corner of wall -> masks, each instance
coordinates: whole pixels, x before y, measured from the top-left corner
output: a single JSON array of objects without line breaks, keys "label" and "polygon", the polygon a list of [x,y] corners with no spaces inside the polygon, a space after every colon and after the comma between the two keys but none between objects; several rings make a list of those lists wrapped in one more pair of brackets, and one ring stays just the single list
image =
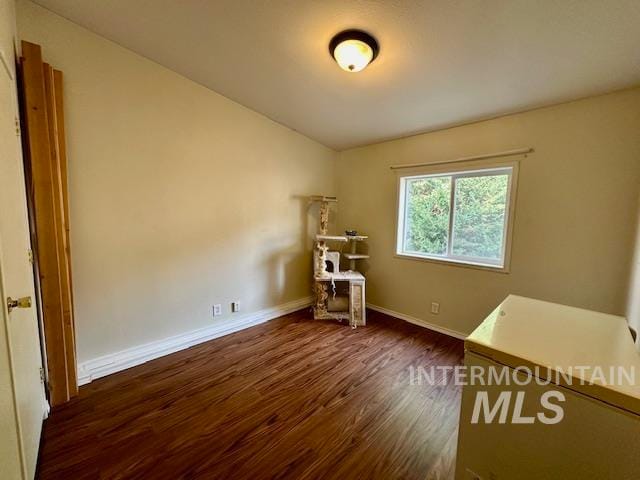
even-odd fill
[{"label": "corner of wall", "polygon": [[[630,274],[627,301],[626,315],[629,325],[640,335],[640,200],[638,203],[638,213],[636,216],[636,234],[633,258],[630,267]],[[636,344],[640,351],[640,338],[636,338]]]}]

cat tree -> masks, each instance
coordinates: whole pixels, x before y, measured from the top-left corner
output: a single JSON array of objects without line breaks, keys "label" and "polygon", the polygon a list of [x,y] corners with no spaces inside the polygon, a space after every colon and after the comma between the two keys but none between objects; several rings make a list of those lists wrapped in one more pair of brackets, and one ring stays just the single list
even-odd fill
[{"label": "cat tree", "polygon": [[[357,244],[369,237],[358,235],[328,235],[328,230],[330,203],[337,203],[337,197],[313,196],[310,201],[320,203],[319,232],[315,238],[313,255],[314,261],[314,290],[315,296],[314,319],[334,319],[340,321],[347,319],[351,327],[355,328],[366,324],[365,277],[359,272],[355,270],[357,260],[369,258],[369,255],[357,254]],[[349,260],[349,271],[340,271],[340,252],[329,250],[329,243],[350,243],[350,252],[343,255]]]}]

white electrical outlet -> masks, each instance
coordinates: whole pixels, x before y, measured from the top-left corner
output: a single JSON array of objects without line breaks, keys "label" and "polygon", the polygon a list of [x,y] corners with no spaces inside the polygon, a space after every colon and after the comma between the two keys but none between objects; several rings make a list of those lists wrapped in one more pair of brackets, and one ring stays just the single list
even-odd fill
[{"label": "white electrical outlet", "polygon": [[213,317],[222,315],[222,308],[221,304],[214,304],[213,307]]},{"label": "white electrical outlet", "polygon": [[238,301],[234,301],[236,302],[232,302],[232,312],[239,312],[240,310],[240,302]]},{"label": "white electrical outlet", "polygon": [[439,314],[440,304],[437,302],[432,302],[431,305],[431,313],[434,314]]}]

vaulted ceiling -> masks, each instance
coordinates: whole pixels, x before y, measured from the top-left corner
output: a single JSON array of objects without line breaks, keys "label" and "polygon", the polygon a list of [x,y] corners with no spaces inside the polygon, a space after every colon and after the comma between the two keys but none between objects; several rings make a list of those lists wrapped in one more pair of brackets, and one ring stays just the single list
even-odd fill
[{"label": "vaulted ceiling", "polygon": [[[264,0],[121,0],[99,1],[73,0],[36,0],[38,4],[324,144],[339,150],[619,89],[640,84],[640,1],[636,0]],[[353,27],[366,30],[377,38],[381,47],[380,55],[365,71],[354,74],[340,70],[328,53],[328,42],[336,32]]]}]

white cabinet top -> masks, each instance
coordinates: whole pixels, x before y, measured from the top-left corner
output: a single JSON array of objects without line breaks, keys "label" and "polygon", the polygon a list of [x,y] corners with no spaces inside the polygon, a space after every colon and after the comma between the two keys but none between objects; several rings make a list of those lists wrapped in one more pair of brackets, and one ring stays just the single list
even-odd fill
[{"label": "white cabinet top", "polygon": [[[513,368],[520,366],[530,368],[544,378],[556,381],[566,387],[636,414],[640,416],[640,354],[633,343],[626,320],[622,317],[511,295],[501,303],[465,341],[466,349]],[[622,368],[628,375],[620,374]],[[635,378],[627,378],[633,373]]]}]

